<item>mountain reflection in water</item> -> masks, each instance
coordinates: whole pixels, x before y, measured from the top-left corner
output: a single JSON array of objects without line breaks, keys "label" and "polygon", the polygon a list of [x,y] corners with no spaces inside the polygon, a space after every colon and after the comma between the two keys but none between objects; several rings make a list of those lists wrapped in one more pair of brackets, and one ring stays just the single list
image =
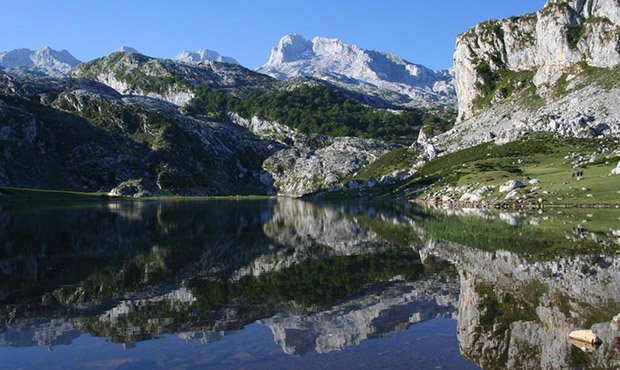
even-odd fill
[{"label": "mountain reflection in water", "polygon": [[[414,360],[419,367],[482,368],[619,368],[620,356],[614,345],[619,340],[608,321],[620,311],[620,268],[617,211],[547,213],[530,215],[461,210],[445,212],[407,205],[317,204],[296,200],[280,199],[255,201],[176,201],[112,202],[61,207],[4,205],[0,213],[0,355],[5,360],[0,367],[86,367],[103,364],[96,354],[82,360],[56,360],[43,352],[29,359],[21,353],[31,346],[67,350],[103,351],[104,339],[130,349],[129,355],[113,351],[101,356],[118,363],[106,363],[105,367],[204,367],[332,367],[343,361],[371,366],[409,367]],[[593,327],[605,343],[592,353],[584,353],[569,343],[567,333],[578,327]],[[176,348],[170,342],[174,337],[191,344],[203,343],[212,352],[196,354],[192,346]],[[165,346],[177,352],[164,358]],[[211,363],[200,362],[205,355]]]}]

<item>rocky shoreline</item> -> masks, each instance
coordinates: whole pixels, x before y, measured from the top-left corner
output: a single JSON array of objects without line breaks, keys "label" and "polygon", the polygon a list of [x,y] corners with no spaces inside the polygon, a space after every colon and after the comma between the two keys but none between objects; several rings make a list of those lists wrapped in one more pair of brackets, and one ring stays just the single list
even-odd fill
[{"label": "rocky shoreline", "polygon": [[580,208],[593,209],[620,209],[620,204],[551,204],[543,202],[542,203],[534,202],[530,203],[510,202],[501,201],[495,202],[491,201],[467,202],[453,200],[447,201],[443,201],[440,199],[433,200],[415,199],[411,199],[410,202],[428,207],[437,208],[465,208],[488,209],[527,209],[531,210],[552,209]]}]

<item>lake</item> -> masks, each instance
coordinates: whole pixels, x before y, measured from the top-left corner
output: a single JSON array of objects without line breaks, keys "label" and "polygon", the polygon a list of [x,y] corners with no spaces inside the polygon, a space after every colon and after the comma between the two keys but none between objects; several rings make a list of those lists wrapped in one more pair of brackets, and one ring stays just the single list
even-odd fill
[{"label": "lake", "polygon": [[[167,201],[131,201],[54,204],[0,203],[0,369],[192,369],[196,368],[255,369],[301,368],[540,369],[620,368],[620,334],[608,324],[620,309],[620,210],[554,209],[530,213],[502,212],[470,209],[456,210],[429,209],[409,204],[317,203],[288,199],[259,200]],[[578,328],[593,328],[604,342],[599,348],[570,344],[567,333]]]}]

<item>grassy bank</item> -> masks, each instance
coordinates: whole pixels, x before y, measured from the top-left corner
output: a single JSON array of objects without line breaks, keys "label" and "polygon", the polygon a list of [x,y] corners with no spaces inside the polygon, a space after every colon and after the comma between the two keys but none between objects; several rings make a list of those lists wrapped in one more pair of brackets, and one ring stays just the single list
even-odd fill
[{"label": "grassy bank", "polygon": [[[444,198],[457,203],[463,194],[487,187],[482,199],[475,204],[460,204],[468,206],[489,207],[495,205],[510,207],[521,207],[531,205],[590,207],[613,207],[620,204],[620,175],[611,175],[611,171],[618,164],[620,143],[619,139],[582,139],[557,137],[548,133],[536,133],[516,141],[502,145],[487,143],[442,156],[428,162],[408,180],[395,185],[325,194],[324,199],[350,198],[359,197],[377,199],[414,199],[432,201]],[[363,180],[371,176],[377,177],[395,170],[408,170],[415,161],[417,155],[409,149],[398,149],[389,153],[356,175],[353,179]],[[510,180],[520,180],[525,186],[511,199],[506,199],[507,194],[499,191],[500,186]],[[585,175],[579,179],[574,175],[578,169]]]},{"label": "grassy bank", "polygon": [[274,197],[261,195],[251,195],[207,196],[168,196],[146,197],[139,198],[110,196],[106,193],[94,193],[52,190],[29,189],[23,188],[0,188],[0,203],[5,202],[42,202],[46,203],[63,202],[95,202],[115,200],[130,201],[163,200],[256,200],[269,199]]}]

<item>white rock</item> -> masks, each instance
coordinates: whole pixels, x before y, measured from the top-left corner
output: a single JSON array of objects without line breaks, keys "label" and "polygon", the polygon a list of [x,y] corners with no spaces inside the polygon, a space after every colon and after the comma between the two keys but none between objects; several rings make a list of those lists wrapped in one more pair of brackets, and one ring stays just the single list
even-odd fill
[{"label": "white rock", "polygon": [[620,313],[612,318],[611,323],[610,323],[613,330],[618,331],[620,331]]},{"label": "white rock", "polygon": [[482,201],[482,195],[474,193],[465,193],[460,197],[459,201],[462,202],[479,202],[481,199]]},{"label": "white rock", "polygon": [[616,167],[617,168],[612,169],[611,173],[612,175],[616,175],[620,174],[620,162],[619,162]]},{"label": "white rock", "polygon": [[514,190],[519,189],[524,187],[524,185],[521,181],[517,180],[511,180],[507,182],[504,185],[500,186],[499,191],[501,193],[510,192]]},{"label": "white rock", "polygon": [[196,52],[184,50],[173,59],[188,62],[212,61],[229,63],[234,64],[240,64],[233,58],[221,55],[217,52],[212,50],[204,49],[198,49]]}]

